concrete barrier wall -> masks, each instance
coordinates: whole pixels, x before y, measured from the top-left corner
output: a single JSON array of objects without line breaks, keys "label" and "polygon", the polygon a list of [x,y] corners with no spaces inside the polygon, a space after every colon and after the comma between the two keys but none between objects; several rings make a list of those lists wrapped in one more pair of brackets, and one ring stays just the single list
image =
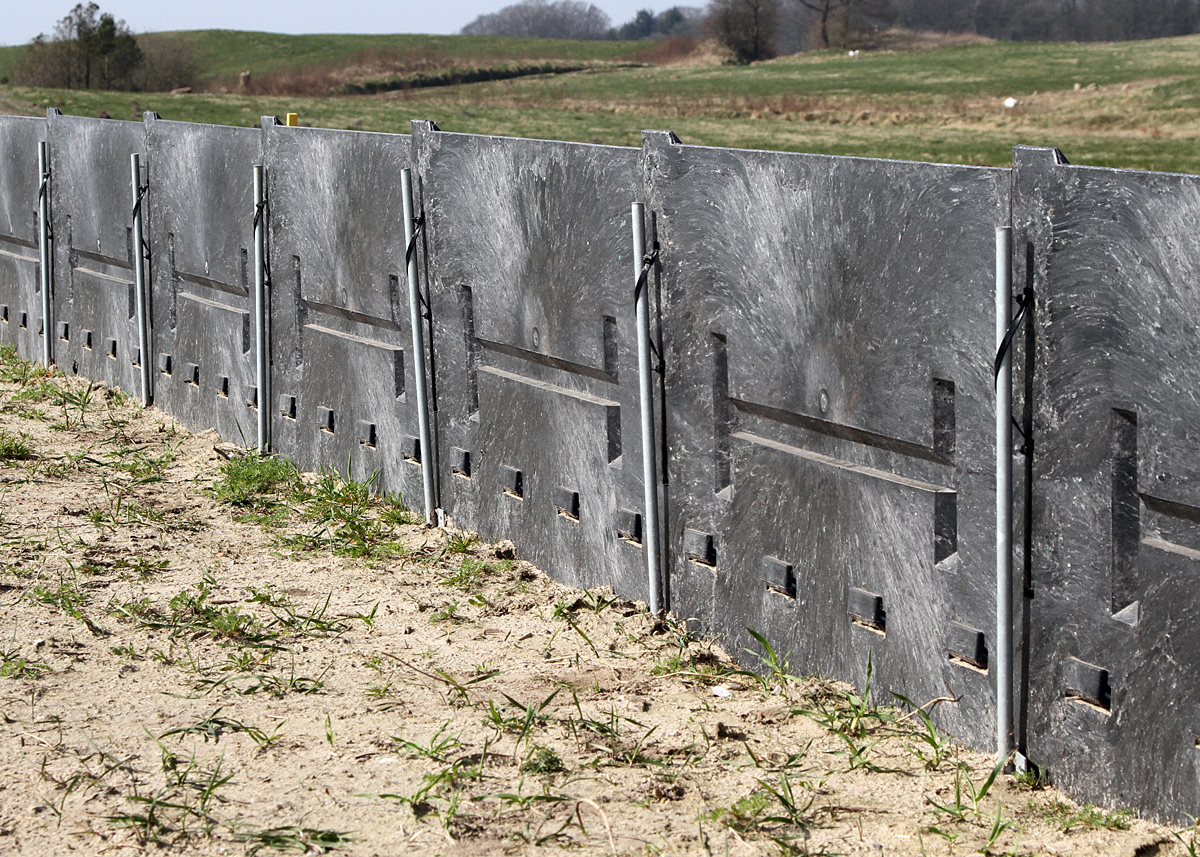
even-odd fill
[{"label": "concrete barrier wall", "polygon": [[40,330],[42,310],[40,284],[38,210],[41,181],[38,165],[38,145],[46,140],[46,121],[35,117],[0,116],[0,342],[17,347],[22,354],[32,356],[41,354]]},{"label": "concrete barrier wall", "polygon": [[994,693],[983,663],[963,659],[978,638],[993,652],[995,615],[994,396],[988,358],[994,349],[995,228],[1008,222],[1008,171],[684,146],[662,133],[649,133],[646,142],[647,181],[661,245],[667,434],[668,457],[672,605],[746,647],[755,647],[745,628],[763,633],[804,672],[854,677],[861,685],[870,658],[877,684],[923,701],[950,693],[960,701],[935,712],[943,727],[984,747],[993,733]]},{"label": "concrete barrier wall", "polygon": [[583,586],[610,585],[631,597],[646,598],[648,585],[639,522],[643,497],[631,255],[631,202],[640,196],[639,150],[443,133],[421,122],[414,127],[415,159],[425,214],[436,378],[441,504],[453,521],[491,538],[513,538],[525,556],[561,579]]},{"label": "concrete barrier wall", "polygon": [[143,152],[145,130],[142,123],[65,116],[52,109],[47,118],[50,160],[54,245],[54,305],[51,331],[53,360],[64,369],[131,391],[137,391],[138,363],[133,266],[131,154]]},{"label": "concrete barrier wall", "polygon": [[271,276],[272,391],[270,400],[273,446],[308,469],[330,468],[363,479],[378,472],[377,491],[399,491],[413,507],[421,507],[421,456],[410,440],[418,436],[407,293],[404,226],[399,173],[410,164],[410,145],[408,136],[336,131],[281,126],[272,119],[264,121]]},{"label": "concrete barrier wall", "polygon": [[1031,401],[1035,428],[1032,559],[1027,599],[1029,650],[1025,728],[1031,755],[1049,760],[1059,783],[1096,801],[1193,813],[1200,802],[1200,593],[1195,584],[1200,575],[1200,382],[1200,177],[1075,167],[1053,149],[1017,149],[1014,165],[1018,257],[1036,290],[1036,358]]},{"label": "concrete barrier wall", "polygon": [[154,401],[191,429],[214,427],[228,440],[252,446],[256,439],[256,389],[252,308],[250,292],[253,210],[251,184],[253,166],[262,162],[261,133],[254,129],[199,125],[166,121],[148,113],[145,131],[148,235],[153,339],[151,386]]},{"label": "concrete barrier wall", "polygon": [[[864,683],[869,663],[878,699],[954,697],[934,707],[938,725],[983,751],[995,747],[995,228],[1014,227],[1016,292],[1030,285],[1037,300],[1017,343],[1018,415],[1025,408],[1034,435],[1012,454],[1031,500],[1017,503],[1017,746],[1077,796],[1182,819],[1200,797],[1195,566],[1200,557],[1200,485],[1193,427],[1200,422],[1197,313],[1200,303],[1200,177],[1071,167],[1055,150],[1018,149],[1012,170],[701,148],[649,131],[639,149],[455,134],[419,121],[408,136],[284,127],[270,117],[254,130],[183,124],[148,116],[142,125],[51,115],[45,120],[0,118],[0,234],[0,336],[34,359],[41,354],[37,256],[37,141],[50,140],[55,258],[52,343],[58,366],[138,392],[129,154],[143,154],[154,401],[194,428],[215,426],[225,439],[253,446],[260,408],[267,408],[272,448],[308,468],[346,472],[423,507],[423,477],[431,476],[434,505],[451,523],[517,542],[518,551],[563,581],[649,598],[637,347],[631,202],[646,202],[650,265],[656,493],[661,503],[659,572],[669,610],[744,649],[759,632],[797,669]],[[265,170],[268,277],[266,384],[256,377],[253,167]],[[415,352],[408,303],[406,226],[414,227],[423,347]],[[419,379],[430,383],[430,442],[419,443]],[[406,225],[401,173],[411,169],[416,219]]]}]

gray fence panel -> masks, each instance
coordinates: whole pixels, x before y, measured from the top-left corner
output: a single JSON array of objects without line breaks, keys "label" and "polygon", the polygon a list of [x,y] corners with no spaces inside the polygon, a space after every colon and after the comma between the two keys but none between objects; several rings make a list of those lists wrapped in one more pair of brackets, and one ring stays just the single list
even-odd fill
[{"label": "gray fence panel", "polygon": [[1015,161],[1014,221],[1037,288],[1033,540],[1028,739],[1031,757],[1048,765],[1053,778],[1082,799],[1167,813],[1180,822],[1200,804],[1200,660],[1200,593],[1200,445],[1195,432],[1200,420],[1200,363],[1195,349],[1200,333],[1200,177],[1076,167],[1064,163],[1053,149],[1019,149]]},{"label": "gray fence panel", "polygon": [[253,447],[256,435],[253,309],[250,288],[252,257],[252,169],[262,161],[261,130],[165,121],[147,113],[145,135],[149,191],[147,196],[153,328],[152,387],[155,403],[192,429],[213,427],[227,440]]},{"label": "gray fence panel", "polygon": [[66,373],[81,374],[134,394],[138,392],[137,335],[134,293],[130,156],[143,150],[143,123],[73,117],[51,112],[47,119],[51,169],[55,275],[53,349],[54,362]]},{"label": "gray fence panel", "polygon": [[41,304],[38,221],[39,191],[38,146],[46,137],[46,122],[42,118],[0,115],[0,343],[15,345],[23,357],[40,360],[40,335]]},{"label": "gray fence panel", "polygon": [[441,503],[454,523],[480,531],[486,538],[512,538],[527,557],[563,581],[585,586],[610,584],[628,597],[646,598],[648,588],[639,531],[642,495],[630,205],[639,196],[638,151],[632,149],[442,133],[425,123],[413,123],[426,224],[436,365]]},{"label": "gray fence panel", "polygon": [[418,435],[408,314],[401,171],[409,165],[409,136],[289,127],[265,122],[270,255],[272,266],[271,307],[272,346],[272,446],[304,467],[333,469],[362,480],[378,472],[377,490],[398,491],[412,509],[422,506],[421,472],[408,440]]},{"label": "gray fence panel", "polygon": [[763,634],[801,670],[863,682],[870,657],[877,691],[898,691],[921,703],[951,692],[959,703],[937,705],[936,716],[947,729],[981,747],[992,747],[994,694],[989,675],[952,653],[974,655],[980,631],[990,655],[994,638],[994,397],[991,374],[995,228],[1008,220],[1008,175],[997,170],[680,146],[668,133],[646,134],[646,178],[661,243],[672,608],[733,639],[734,648],[756,648],[745,627]]}]

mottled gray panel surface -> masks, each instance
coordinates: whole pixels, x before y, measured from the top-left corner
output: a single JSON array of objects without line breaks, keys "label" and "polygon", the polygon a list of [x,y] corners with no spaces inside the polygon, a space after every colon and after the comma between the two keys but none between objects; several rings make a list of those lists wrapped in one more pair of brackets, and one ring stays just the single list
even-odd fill
[{"label": "mottled gray panel surface", "polygon": [[401,171],[409,165],[410,140],[408,136],[287,127],[267,121],[265,131],[271,270],[272,382],[272,446],[310,469],[328,468],[363,479],[378,471],[377,491],[399,491],[409,507],[422,507],[421,465],[405,457],[406,439],[418,435],[413,382],[406,277]]},{"label": "mottled gray panel surface", "polygon": [[[960,701],[936,707],[939,724],[977,746],[991,748],[994,693],[988,675],[949,652],[946,632],[953,622],[985,631],[985,644],[992,647],[994,620],[994,397],[990,372],[995,228],[1008,222],[1007,173],[999,170],[700,148],[680,145],[667,133],[646,133],[646,180],[660,244],[669,481],[670,602],[673,610],[731,638],[733,647],[754,647],[744,628],[762,632],[796,669],[863,682],[870,656],[878,691],[894,690],[920,702],[951,693]],[[793,566],[795,596],[771,580],[778,563]],[[714,547],[707,559],[688,547],[690,532],[711,535]]]},{"label": "mottled gray panel surface", "polygon": [[438,444],[444,454],[440,474],[440,502],[454,522],[494,538],[513,538],[522,554],[558,578],[582,586],[610,584],[627,597],[648,597],[642,543],[627,537],[642,510],[641,465],[629,206],[639,196],[638,151],[633,149],[443,133],[424,123],[414,123],[415,160],[421,177],[437,372]]},{"label": "mottled gray panel surface", "polygon": [[54,237],[54,294],[53,353],[56,364],[65,372],[85,375],[131,393],[138,392],[138,371],[133,362],[137,341],[137,326],[134,312],[131,173],[130,155],[143,152],[143,123],[74,117],[51,112],[47,118],[51,168]]},{"label": "mottled gray panel surface", "polygon": [[246,395],[255,382],[253,304],[250,294],[253,236],[253,165],[262,163],[261,130],[166,121],[147,113],[145,126],[147,198],[147,234],[152,260],[148,269],[153,317],[152,389],[155,403],[192,429],[214,427],[226,441],[252,446],[256,437],[256,413]]},{"label": "mottled gray panel surface", "polygon": [[38,197],[40,179],[38,161],[38,144],[46,139],[46,121],[40,118],[4,115],[0,117],[0,343],[15,345],[22,357],[40,359],[42,343],[38,334],[41,316],[40,272],[39,268]]},{"label": "mottled gray panel surface", "polygon": [[1014,214],[1019,259],[1031,258],[1037,293],[1033,545],[1028,722],[1028,752],[1076,797],[1116,806],[1129,806],[1183,820],[1200,802],[1195,712],[1200,700],[1200,593],[1200,444],[1195,431],[1200,422],[1200,365],[1195,352],[1200,330],[1200,177],[1077,167],[1061,162],[1054,149],[1016,150]]}]

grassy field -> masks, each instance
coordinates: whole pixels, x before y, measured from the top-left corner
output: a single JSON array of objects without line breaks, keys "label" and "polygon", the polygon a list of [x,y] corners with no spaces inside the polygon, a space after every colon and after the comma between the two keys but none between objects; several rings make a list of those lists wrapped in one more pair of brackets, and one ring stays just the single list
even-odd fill
[{"label": "grassy field", "polygon": [[[254,124],[260,115],[299,112],[304,122],[315,126],[403,132],[412,118],[433,119],[446,130],[637,146],[642,128],[670,129],[688,143],[961,163],[1008,165],[1013,144],[1056,145],[1076,163],[1200,173],[1200,36],[1133,43],[1063,44],[980,43],[921,50],[868,53],[853,59],[839,52],[805,54],[740,68],[711,62],[587,70],[465,85],[406,90],[373,96],[314,97],[78,92],[0,88],[0,110],[35,113],[54,105],[68,113],[135,118],[149,108],[170,119],[240,125]],[[479,64],[540,60],[608,62],[631,58],[631,43],[600,42],[580,43],[436,36],[290,36],[206,31],[179,35],[195,42],[197,55],[214,74],[336,61],[385,45],[408,51]],[[1009,95],[1021,101],[1013,110],[1002,105]]]},{"label": "grassy field", "polygon": [[[246,69],[256,75],[285,69],[348,64],[367,54],[394,52],[399,55],[474,64],[534,60],[610,61],[628,59],[646,46],[642,43],[623,41],[577,41],[412,34],[379,35],[327,34],[290,35],[239,30],[200,30],[148,34],[142,38],[177,41],[191,51],[204,78],[233,78]],[[0,47],[0,77],[9,77],[25,46]]]}]

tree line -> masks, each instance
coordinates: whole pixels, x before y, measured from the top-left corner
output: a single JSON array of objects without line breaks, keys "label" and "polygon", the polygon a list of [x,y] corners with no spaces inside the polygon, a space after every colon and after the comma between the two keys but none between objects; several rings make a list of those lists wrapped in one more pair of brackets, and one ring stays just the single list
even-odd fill
[{"label": "tree line", "polygon": [[22,85],[64,88],[128,90],[166,90],[192,85],[198,72],[189,47],[176,39],[151,35],[135,36],[124,21],[102,12],[95,2],[77,4],[59,21],[50,35],[40,34],[29,43],[14,70],[15,82]]},{"label": "tree line", "polygon": [[869,46],[873,35],[892,27],[953,33],[972,33],[1000,40],[1045,41],[1117,41],[1185,35],[1200,32],[1200,0],[710,0],[705,7],[677,6],[660,13],[645,9],[617,27],[599,7],[584,0],[522,0],[489,14],[480,16],[462,29],[462,34],[554,38],[610,39],[660,39],[674,36],[713,37],[725,44],[739,60],[749,61],[810,48],[851,48]]}]

